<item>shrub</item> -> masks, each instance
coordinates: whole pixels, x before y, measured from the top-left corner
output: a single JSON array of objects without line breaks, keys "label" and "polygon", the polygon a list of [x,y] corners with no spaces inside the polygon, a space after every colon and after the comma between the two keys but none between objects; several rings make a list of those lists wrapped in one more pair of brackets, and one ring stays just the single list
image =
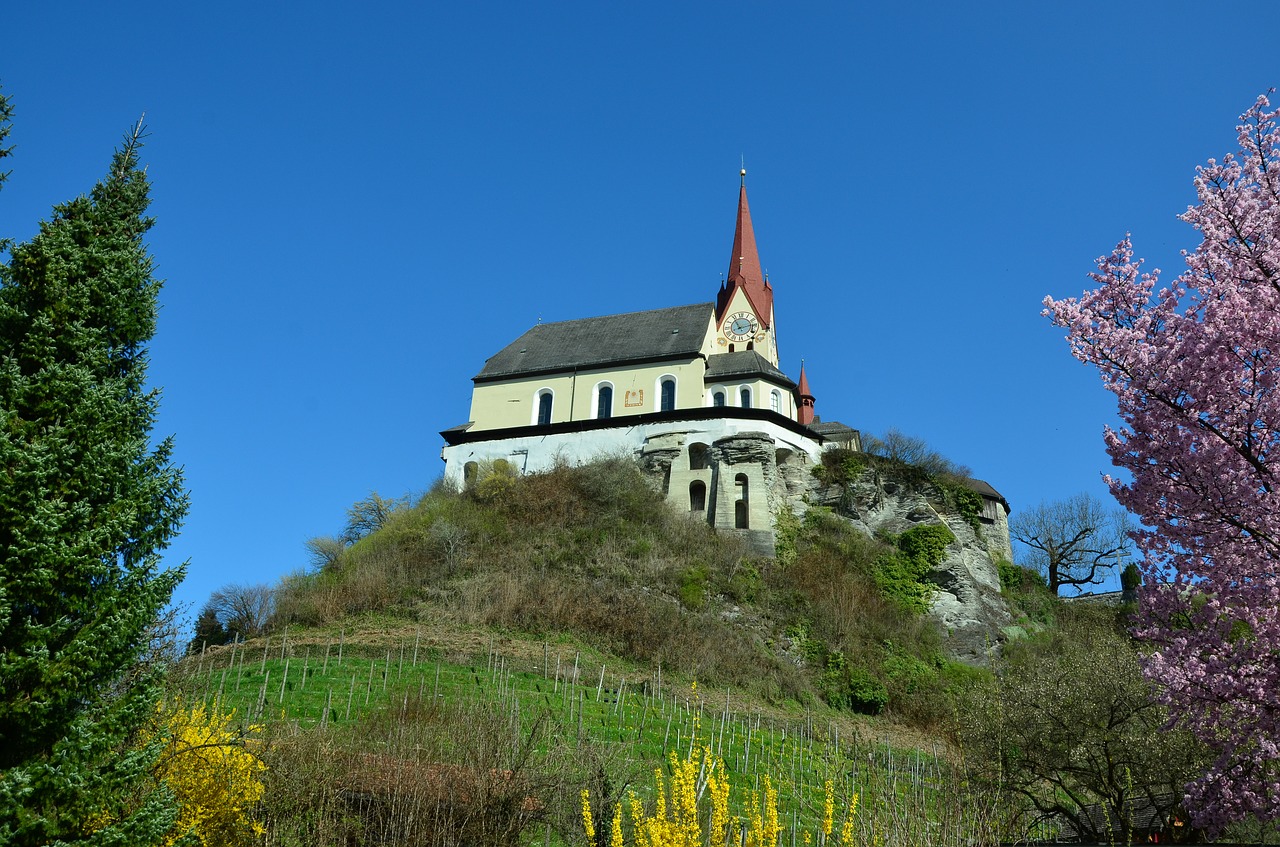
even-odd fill
[{"label": "shrub", "polygon": [[867,468],[861,453],[845,448],[832,448],[821,453],[819,464],[814,466],[811,471],[812,475],[822,483],[828,485],[846,485],[858,479]]},{"label": "shrub", "polygon": [[863,714],[876,715],[883,711],[889,699],[889,693],[885,685],[866,668],[849,664],[841,652],[837,651],[826,656],[826,666],[817,685],[825,701],[834,707],[846,709]]},{"label": "shrub", "polygon": [[[172,845],[190,838],[203,847],[220,847],[249,843],[264,833],[263,825],[251,814],[264,793],[262,774],[266,765],[246,747],[244,735],[233,726],[234,712],[224,712],[201,703],[188,706],[179,698],[161,704],[156,723],[142,735],[141,745],[158,741],[165,746],[153,769],[154,775],[169,786],[179,803],[179,816],[165,845]],[[261,731],[256,727],[250,727],[250,732]]]},{"label": "shrub", "polygon": [[708,574],[706,566],[697,565],[685,571],[681,578],[679,589],[679,594],[681,602],[686,608],[697,611],[702,609],[706,605]]}]

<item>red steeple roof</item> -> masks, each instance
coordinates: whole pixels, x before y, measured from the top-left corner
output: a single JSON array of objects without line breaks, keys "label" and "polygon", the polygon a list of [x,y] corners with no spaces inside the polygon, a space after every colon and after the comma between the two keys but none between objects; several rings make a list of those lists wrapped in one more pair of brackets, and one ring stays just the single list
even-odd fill
[{"label": "red steeple roof", "polygon": [[798,422],[805,426],[813,424],[815,399],[810,390],[803,362],[796,392],[800,402],[797,412]]},{"label": "red steeple roof", "polygon": [[743,169],[739,200],[735,235],[727,279],[718,295],[716,312],[717,322],[722,321],[735,290],[742,288],[762,325],[766,328],[770,326],[773,302],[772,289],[762,273],[750,215],[745,185],[745,169]]}]

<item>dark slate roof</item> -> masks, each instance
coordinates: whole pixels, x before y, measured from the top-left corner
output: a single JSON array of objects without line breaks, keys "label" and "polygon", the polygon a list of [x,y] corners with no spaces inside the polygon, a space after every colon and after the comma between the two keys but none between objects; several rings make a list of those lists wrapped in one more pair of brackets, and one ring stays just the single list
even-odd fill
[{"label": "dark slate roof", "polygon": [[967,487],[979,494],[985,498],[998,501],[1004,505],[1007,512],[1009,508],[1008,504],[1004,497],[992,486],[984,480],[972,478],[967,480]]},{"label": "dark slate roof", "polygon": [[481,381],[626,363],[693,357],[701,352],[713,311],[713,303],[701,303],[685,306],[536,325],[489,359],[474,380]]},{"label": "dark slate roof", "polygon": [[705,382],[711,382],[736,377],[763,377],[787,387],[794,388],[796,384],[755,350],[747,350],[712,355],[708,356],[708,367],[705,374]]},{"label": "dark slate roof", "polygon": [[834,421],[825,422],[821,421],[816,421],[808,425],[809,430],[821,435],[825,440],[839,442],[860,441],[860,432],[842,423]]}]

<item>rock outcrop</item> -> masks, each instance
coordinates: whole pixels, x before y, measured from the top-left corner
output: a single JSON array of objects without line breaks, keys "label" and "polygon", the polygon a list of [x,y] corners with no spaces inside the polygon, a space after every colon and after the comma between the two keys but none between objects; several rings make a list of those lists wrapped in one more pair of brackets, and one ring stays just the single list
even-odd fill
[{"label": "rock outcrop", "polygon": [[1004,638],[1002,628],[1012,624],[1012,618],[1001,592],[997,560],[1012,558],[1004,512],[995,510],[995,518],[981,518],[978,531],[964,517],[946,508],[942,490],[930,482],[916,483],[901,480],[875,466],[864,470],[856,479],[841,485],[815,485],[811,500],[831,508],[858,529],[872,536],[897,535],[919,525],[945,525],[955,537],[943,560],[927,577],[936,588],[929,612],[945,630],[947,651],[956,659],[973,664],[985,664]]},{"label": "rock outcrop", "polygon": [[839,483],[823,484],[814,474],[814,465],[822,456],[783,445],[767,432],[748,431],[714,438],[692,431],[668,433],[648,439],[636,455],[637,462],[673,506],[701,516],[720,532],[741,538],[757,556],[775,555],[774,517],[784,508],[800,516],[813,504],[824,505],[869,536],[899,535],[918,525],[946,525],[955,537],[942,562],[927,576],[936,588],[929,611],[946,633],[946,647],[954,659],[983,665],[1004,638],[1002,629],[1013,622],[1001,593],[997,560],[1012,560],[1005,503],[986,483],[975,483],[973,491],[982,497],[983,514],[966,519],[950,507],[942,487],[851,451],[851,477]]}]

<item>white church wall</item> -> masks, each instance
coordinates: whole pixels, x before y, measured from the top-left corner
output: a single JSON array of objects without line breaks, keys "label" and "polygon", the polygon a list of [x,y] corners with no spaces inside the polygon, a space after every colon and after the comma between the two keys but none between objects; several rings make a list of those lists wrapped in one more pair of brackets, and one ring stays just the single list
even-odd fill
[{"label": "white church wall", "polygon": [[672,421],[557,434],[540,434],[467,443],[445,447],[440,454],[445,462],[445,479],[462,486],[466,465],[470,462],[481,464],[501,458],[506,460],[522,473],[534,473],[549,470],[559,462],[581,463],[600,458],[624,455],[634,458],[649,440],[673,440],[685,445],[682,459],[684,471],[672,475],[668,492],[674,501],[687,502],[688,485],[695,478],[711,481],[706,475],[687,472],[687,445],[694,443],[713,445],[717,440],[750,432],[763,433],[773,439],[778,448],[805,453],[814,463],[823,448],[820,442],[768,421],[724,419],[698,421]]}]

